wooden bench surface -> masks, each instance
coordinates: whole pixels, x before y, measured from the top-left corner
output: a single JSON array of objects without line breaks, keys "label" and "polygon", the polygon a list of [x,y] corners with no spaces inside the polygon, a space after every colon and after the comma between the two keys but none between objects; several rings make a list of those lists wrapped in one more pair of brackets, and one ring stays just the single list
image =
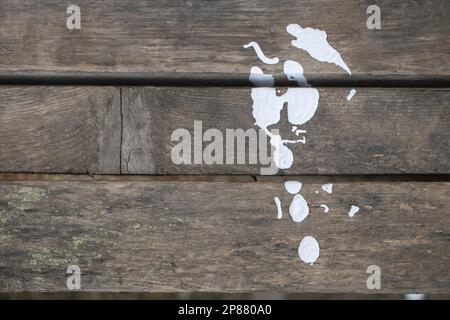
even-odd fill
[{"label": "wooden bench surface", "polygon": [[[168,292],[173,291],[206,292],[398,293],[413,292],[450,294],[450,213],[448,201],[450,193],[450,81],[449,0],[405,1],[376,1],[381,10],[382,29],[373,31],[366,27],[368,1],[298,0],[281,1],[140,1],[124,0],[76,1],[81,10],[81,30],[67,30],[67,4],[57,0],[35,1],[3,0],[0,6],[0,292],[37,291],[68,292],[66,267],[77,264],[82,270],[82,291]],[[309,84],[320,91],[319,105],[315,116],[304,125],[306,144],[293,144],[294,165],[271,176],[261,175],[261,164],[239,164],[175,164],[170,156],[177,142],[170,138],[176,129],[186,129],[194,136],[194,123],[201,121],[202,133],[209,129],[258,130],[252,115],[250,68],[256,65],[274,76],[278,96],[296,84],[285,77],[282,64],[262,64],[253,50],[242,46],[255,40],[267,56],[300,61]],[[351,76],[333,64],[319,62],[290,44],[294,37],[286,31],[286,25],[297,24],[326,31],[328,41],[341,55],[352,72]],[[299,179],[310,213],[305,221],[296,224],[288,214],[292,196],[285,192],[282,182]],[[304,235],[315,236],[321,247],[319,259],[311,266],[299,260],[297,248]],[[382,283],[380,290],[368,290],[368,266],[380,266]],[[280,122],[269,129],[279,129],[283,138],[296,139],[284,107]],[[274,197],[280,197],[284,217],[278,219]],[[321,186],[332,181],[333,193],[324,192]],[[348,213],[352,204],[361,209],[353,218]],[[346,99],[352,88],[357,90],[351,101]],[[322,204],[331,209],[325,214]]]},{"label": "wooden bench surface", "polygon": [[[199,291],[354,292],[368,292],[366,285],[368,265],[377,265],[381,268],[382,288],[378,293],[426,292],[431,293],[448,292],[450,275],[448,249],[450,226],[448,222],[448,182],[411,182],[395,183],[383,182],[335,183],[332,195],[322,191],[321,184],[305,183],[301,192],[311,207],[310,216],[301,223],[294,223],[288,213],[288,206],[293,196],[284,192],[282,183],[170,182],[126,182],[29,181],[0,183],[1,240],[0,251],[0,285],[4,291],[66,291],[64,270],[68,265],[75,264],[81,267],[83,289],[89,291]],[[301,239],[308,235],[318,238],[321,249],[320,258],[313,266],[299,262],[296,250]],[[273,196],[280,196],[284,214],[279,221]],[[351,219],[347,213],[351,204],[360,205],[360,211]],[[318,206],[325,202],[331,210],[326,213]]]},{"label": "wooden bench surface", "polygon": [[[382,12],[382,30],[369,30],[366,26],[368,1],[348,0],[337,3],[333,0],[291,0],[282,2],[230,0],[209,2],[199,1],[138,1],[128,0],[76,1],[81,10],[81,29],[70,33],[65,24],[67,4],[56,0],[31,2],[3,0],[0,15],[1,44],[0,57],[0,75],[7,80],[21,77],[70,75],[75,79],[90,74],[107,79],[169,81],[184,83],[195,80],[205,83],[215,80],[219,82],[236,80],[247,81],[250,65],[259,63],[252,50],[242,47],[251,41],[257,41],[267,55],[304,62],[305,73],[312,82],[344,83],[350,81],[420,80],[423,84],[439,81],[449,81],[450,74],[448,24],[450,5],[447,0],[412,1],[376,1]],[[285,31],[288,24],[299,24],[305,27],[318,28],[327,32],[330,44],[337,48],[352,70],[352,78],[335,66],[318,62],[291,45],[293,37]],[[283,70],[265,65],[269,72],[281,75]]]},{"label": "wooden bench surface", "polygon": [[[145,87],[127,88],[103,87],[34,87],[0,87],[0,103],[3,107],[0,123],[0,149],[0,170],[4,172],[49,172],[53,173],[134,174],[260,174],[261,164],[225,164],[206,165],[202,164],[176,165],[171,161],[171,149],[179,142],[171,141],[172,132],[185,127],[194,137],[194,121],[201,121],[203,132],[211,128],[217,128],[225,134],[226,129],[257,129],[251,114],[250,88]],[[361,88],[350,102],[346,100],[348,88],[324,88],[320,90],[320,104],[316,115],[305,126],[307,143],[295,145],[292,149],[296,156],[293,167],[282,172],[289,174],[447,174],[450,170],[449,156],[450,124],[450,91],[446,89],[415,89]],[[277,127],[285,137],[296,138],[283,111],[283,119]],[[248,145],[244,152],[248,155]]]}]

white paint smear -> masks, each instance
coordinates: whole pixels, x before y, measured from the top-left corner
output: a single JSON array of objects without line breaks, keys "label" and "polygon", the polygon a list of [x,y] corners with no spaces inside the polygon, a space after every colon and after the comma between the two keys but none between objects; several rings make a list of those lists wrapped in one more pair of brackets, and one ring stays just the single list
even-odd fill
[{"label": "white paint smear", "polygon": [[350,217],[352,217],[360,210],[358,206],[352,205],[348,213]]},{"label": "white paint smear", "polygon": [[292,81],[296,81],[298,85],[305,87],[308,86],[307,80],[306,79],[304,75],[304,71],[303,68],[300,63],[297,62],[292,60],[288,60],[284,62],[284,67],[283,65],[284,72],[288,79]]},{"label": "white paint smear", "polygon": [[264,73],[259,67],[253,66],[250,71],[250,74],[249,79],[255,86],[262,87],[269,87],[273,86],[274,82],[274,79],[272,75],[268,74],[264,74]]},{"label": "white paint smear", "polygon": [[327,205],[321,204],[320,207],[324,208],[324,212],[327,213],[329,211],[329,207]]},{"label": "white paint smear", "polygon": [[355,89],[351,89],[346,99],[349,101],[351,100],[356,93],[356,90]]},{"label": "white paint smear", "polygon": [[320,188],[326,192],[331,194],[332,192],[333,184],[325,184]]},{"label": "white paint smear", "polygon": [[297,38],[291,42],[293,46],[307,51],[310,56],[319,61],[335,64],[351,75],[351,71],[342,58],[338,51],[333,48],[327,41],[327,35],[325,31],[319,29],[307,28],[303,28],[297,24],[289,24],[286,29],[288,33]]},{"label": "white paint smear", "polygon": [[302,184],[301,182],[297,181],[286,181],[284,184],[286,191],[291,194],[296,194],[301,190]]},{"label": "white paint smear", "polygon": [[263,63],[270,64],[276,64],[279,62],[279,58],[277,57],[271,58],[267,58],[269,57],[265,56],[260,47],[259,44],[253,41],[243,46],[245,48],[253,47],[258,57]]},{"label": "white paint smear", "polygon": [[294,222],[302,222],[309,214],[309,208],[307,203],[305,199],[300,194],[296,194],[293,199],[290,205],[289,209],[289,213],[292,218]]},{"label": "white paint smear", "polygon": [[313,264],[318,258],[320,254],[320,249],[319,244],[315,238],[310,236],[305,236],[302,240],[299,245],[298,249],[298,253],[299,257],[302,261],[306,263]]},{"label": "white paint smear", "polygon": [[280,197],[274,197],[274,200],[277,207],[277,218],[280,219],[282,218],[282,213],[281,202],[279,198]]}]

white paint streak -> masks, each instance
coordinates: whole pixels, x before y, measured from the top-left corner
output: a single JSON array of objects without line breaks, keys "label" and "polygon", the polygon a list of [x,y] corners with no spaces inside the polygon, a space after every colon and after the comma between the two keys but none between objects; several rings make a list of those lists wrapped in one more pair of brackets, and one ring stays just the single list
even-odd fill
[{"label": "white paint streak", "polygon": [[258,43],[257,43],[253,41],[243,46],[245,48],[253,47],[258,57],[263,63],[270,64],[276,64],[279,62],[279,58],[277,57],[272,58],[268,58],[262,51]]},{"label": "white paint streak", "polygon": [[356,93],[356,90],[355,89],[351,89],[346,99],[348,100],[346,101],[350,101]]},{"label": "white paint streak", "polygon": [[282,217],[282,213],[281,202],[279,198],[280,197],[274,197],[274,200],[277,207],[277,219],[281,219]]},{"label": "white paint streak", "polygon": [[272,75],[268,74],[264,74],[264,72],[259,67],[253,66],[250,71],[250,74],[249,79],[255,86],[262,87],[269,87],[273,86],[274,82],[274,79]]},{"label": "white paint streak", "polygon": [[352,217],[360,210],[358,206],[352,205],[348,213],[350,217]]},{"label": "white paint streak", "polygon": [[303,28],[297,24],[289,24],[286,29],[288,33],[297,38],[291,42],[293,46],[307,51],[310,56],[319,61],[322,62],[332,63],[337,65],[351,75],[351,71],[342,58],[338,51],[333,48],[328,42],[326,32],[319,29],[307,28]]},{"label": "white paint streak", "polygon": [[333,184],[325,184],[320,188],[326,192],[331,194],[332,192]]},{"label": "white paint streak", "polygon": [[324,212],[327,213],[329,211],[329,207],[327,205],[321,204],[320,207],[324,208]]},{"label": "white paint streak", "polygon": [[294,222],[302,222],[309,214],[309,208],[307,203],[305,199],[300,194],[296,194],[293,199],[290,205],[289,209],[289,213],[292,218]]},{"label": "white paint streak", "polygon": [[302,184],[301,182],[297,181],[286,181],[284,184],[286,191],[291,194],[296,194],[301,190]]},{"label": "white paint streak", "polygon": [[318,258],[320,254],[320,249],[319,245],[317,241],[314,237],[309,236],[305,236],[302,240],[299,245],[298,249],[298,253],[299,257],[303,262],[308,263],[312,265]]},{"label": "white paint streak", "polygon": [[283,67],[284,71],[284,72],[288,79],[292,81],[296,81],[298,85],[305,87],[308,86],[307,80],[306,79],[304,75],[304,71],[303,68],[300,63],[297,62],[292,60],[286,60]]}]

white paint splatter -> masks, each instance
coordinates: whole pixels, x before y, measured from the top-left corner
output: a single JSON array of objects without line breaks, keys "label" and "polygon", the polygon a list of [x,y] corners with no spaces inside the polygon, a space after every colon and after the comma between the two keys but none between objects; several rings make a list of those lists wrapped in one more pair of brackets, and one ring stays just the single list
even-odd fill
[{"label": "white paint splatter", "polygon": [[350,217],[352,217],[360,210],[358,206],[352,205],[348,213]]},{"label": "white paint splatter", "polygon": [[284,184],[286,191],[291,194],[296,194],[301,190],[302,184],[301,182],[297,181],[286,181]]},{"label": "white paint splatter", "polygon": [[296,132],[297,128],[297,126],[292,126],[292,128],[291,132]]},{"label": "white paint splatter", "polygon": [[298,253],[299,257],[303,262],[308,263],[312,265],[318,258],[320,254],[320,249],[319,244],[315,238],[310,236],[305,236],[302,240],[299,245],[298,249]]},{"label": "white paint splatter", "polygon": [[281,169],[287,169],[291,167],[293,162],[293,153],[289,148],[285,146],[283,141],[280,135],[272,134],[266,128],[265,130],[266,134],[271,138],[270,141],[271,145],[275,148],[273,155],[274,162],[277,167]]},{"label": "white paint splatter", "polygon": [[303,68],[300,63],[297,62],[292,60],[286,60],[284,64],[283,68],[286,75],[289,80],[298,82],[297,83],[297,84],[304,87],[309,86],[305,77]]},{"label": "white paint splatter", "polygon": [[281,219],[282,217],[282,213],[281,202],[279,198],[280,197],[274,197],[274,200],[277,207],[277,219]]},{"label": "white paint splatter", "polygon": [[327,205],[321,204],[320,207],[324,208],[324,212],[327,213],[329,211],[329,207]]},{"label": "white paint splatter", "polygon": [[350,101],[356,93],[356,90],[355,89],[351,89],[346,99],[348,100],[346,101]]},{"label": "white paint splatter", "polygon": [[313,88],[289,88],[283,97],[287,103],[288,101],[288,119],[291,124],[300,125],[304,124],[311,119],[314,115],[318,107],[319,97],[319,93],[317,89]]},{"label": "white paint splatter", "polygon": [[315,190],[315,194],[318,194],[320,192],[317,190]]},{"label": "white paint splatter", "polygon": [[268,74],[264,74],[264,72],[259,67],[253,66],[250,71],[250,74],[249,79],[255,86],[262,87],[269,87],[273,86],[274,82],[274,79],[272,75]]},{"label": "white paint splatter", "polygon": [[333,184],[329,183],[330,184],[326,184],[322,185],[321,189],[322,187],[322,191],[323,190],[326,192],[331,194],[332,192]]},{"label": "white paint splatter", "polygon": [[309,208],[307,203],[303,196],[299,194],[296,194],[293,199],[290,205],[289,209],[289,213],[292,218],[294,222],[302,222],[309,214]]},{"label": "white paint splatter", "polygon": [[243,46],[245,48],[253,47],[258,57],[263,63],[270,64],[276,64],[279,62],[279,58],[277,57],[272,58],[268,58],[262,51],[258,43],[253,41]]},{"label": "white paint splatter", "polygon": [[280,122],[280,113],[285,103],[288,103],[288,121],[294,125],[299,125],[303,124],[312,118],[316,111],[318,106],[319,94],[318,90],[313,88],[289,88],[282,96],[277,96],[274,88],[252,88],[251,96],[253,101],[252,108],[252,114],[255,120],[255,124],[263,130],[270,138],[271,145],[275,148],[274,155],[274,161],[276,166],[281,169],[287,169],[291,167],[293,162],[293,156],[292,151],[284,144],[293,143],[306,143],[306,139],[292,140],[283,140],[280,135],[272,134],[268,129],[269,126]]},{"label": "white paint splatter", "polygon": [[342,58],[338,51],[333,48],[327,41],[327,35],[325,31],[319,29],[307,28],[303,28],[297,24],[291,24],[286,27],[287,32],[297,38],[291,42],[293,46],[307,51],[310,56],[319,61],[322,62],[332,63],[337,65],[351,75],[351,71]]}]

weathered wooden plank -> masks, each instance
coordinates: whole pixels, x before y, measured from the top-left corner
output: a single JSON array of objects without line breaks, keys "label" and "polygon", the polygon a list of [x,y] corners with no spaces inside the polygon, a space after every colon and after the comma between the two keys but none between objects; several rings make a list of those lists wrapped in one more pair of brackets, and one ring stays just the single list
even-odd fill
[{"label": "weathered wooden plank", "polygon": [[[27,181],[27,182],[0,182],[0,291],[66,291],[66,267],[75,264],[81,268],[81,288],[86,291],[189,291],[230,292],[235,291],[394,293],[412,292],[448,293],[450,289],[450,224],[448,202],[450,182],[413,182],[335,183],[332,194],[325,193],[319,184],[304,183],[301,192],[309,204],[310,214],[302,223],[294,223],[286,212],[293,196],[286,193],[281,183],[125,182]],[[297,257],[297,247],[302,238],[307,235],[315,237],[321,246],[320,256],[314,265],[305,264]],[[372,264],[381,268],[381,290],[367,290],[367,268]],[[278,221],[273,196],[280,196],[284,213],[283,218]],[[348,214],[350,205],[358,205],[361,210],[351,219]],[[325,214],[319,204],[327,204],[331,210]]]},{"label": "weathered wooden plank", "polygon": [[[294,155],[294,165],[283,174],[402,174],[407,173],[446,174],[450,172],[450,114],[449,109],[450,93],[449,89],[386,89],[360,88],[351,101],[347,101],[348,88],[325,88],[319,90],[320,95],[319,106],[315,115],[301,128],[307,130],[306,143],[289,145]],[[260,174],[261,170],[260,157],[257,164],[249,164],[248,153],[248,144],[239,151],[248,155],[245,164],[236,164],[238,158],[233,156],[234,164],[226,164],[226,147],[223,147],[223,164],[194,164],[194,121],[201,121],[202,127],[200,134],[211,128],[220,130],[224,145],[229,142],[226,138],[226,129],[257,129],[252,113],[251,88],[141,87],[123,89],[123,125],[122,172],[136,174]],[[173,149],[181,140],[171,141],[172,132],[181,128],[187,129],[191,136],[191,151],[190,164],[174,164],[171,156]],[[281,111],[281,123],[269,127],[279,129],[283,139],[298,139],[288,122],[286,108]],[[203,142],[204,149],[211,142]]]},{"label": "weathered wooden plank", "polygon": [[120,173],[120,143],[121,135],[120,96],[119,89],[111,87],[0,87],[0,171],[7,172],[54,172],[77,173]]},{"label": "weathered wooden plank", "polygon": [[[353,72],[353,79],[404,79],[449,80],[450,66],[448,55],[450,51],[448,16],[450,9],[448,0],[406,1],[376,1],[381,10],[381,30],[369,30],[366,25],[367,9],[374,2],[363,0],[349,0],[338,3],[332,0],[246,1],[241,0],[207,1],[140,1],[126,0],[76,1],[81,10],[81,30],[68,30],[66,24],[68,4],[56,0],[38,1],[25,1],[3,0],[0,6],[0,78],[5,79],[29,75],[70,75],[75,78],[89,72],[98,76],[120,74],[124,77],[162,80],[182,78],[189,79],[246,79],[251,66],[260,63],[251,49],[244,49],[243,45],[251,41],[257,41],[268,56],[278,56],[281,60],[292,59],[302,63],[306,74],[314,83],[325,79],[348,80],[348,76],[336,66],[318,62],[290,44],[294,38],[286,32],[286,25],[296,23],[304,27],[318,28],[327,31],[329,43],[338,50]],[[283,67],[278,64],[274,66],[264,66],[268,72],[281,76]]]}]

